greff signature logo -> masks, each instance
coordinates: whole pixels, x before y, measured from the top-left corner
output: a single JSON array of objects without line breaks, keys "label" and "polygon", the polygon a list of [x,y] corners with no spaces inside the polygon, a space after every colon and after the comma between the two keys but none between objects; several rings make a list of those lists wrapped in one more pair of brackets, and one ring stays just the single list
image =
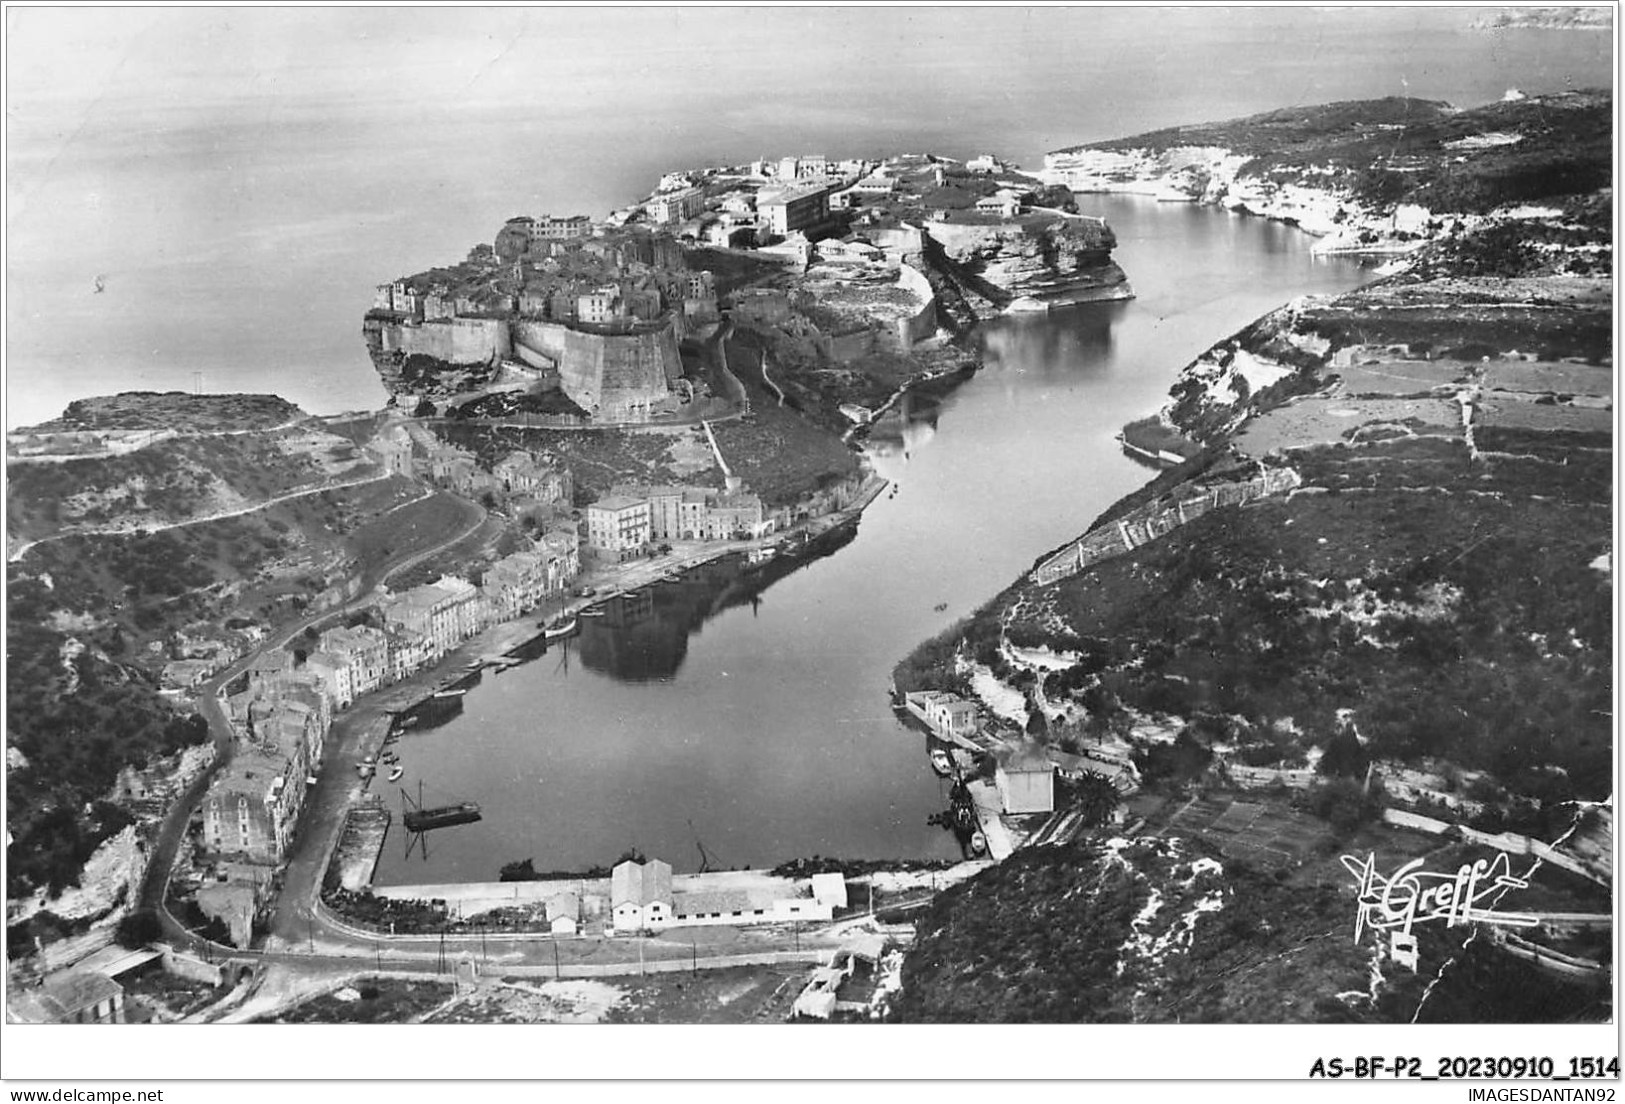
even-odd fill
[{"label": "greff signature logo", "polygon": [[1454,873],[1422,872],[1423,859],[1412,860],[1386,878],[1376,872],[1374,853],[1362,860],[1345,854],[1340,860],[1355,878],[1359,896],[1354,938],[1358,941],[1368,925],[1375,930],[1408,937],[1414,924],[1442,920],[1447,927],[1473,923],[1526,927],[1539,925],[1539,918],[1527,914],[1495,911],[1492,906],[1506,890],[1528,888],[1527,880],[1512,875],[1507,854],[1463,865]]}]

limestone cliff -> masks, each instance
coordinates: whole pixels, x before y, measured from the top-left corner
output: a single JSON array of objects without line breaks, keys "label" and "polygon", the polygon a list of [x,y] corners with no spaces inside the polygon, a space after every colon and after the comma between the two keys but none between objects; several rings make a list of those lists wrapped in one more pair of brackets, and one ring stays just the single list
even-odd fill
[{"label": "limestone cliff", "polygon": [[943,257],[986,298],[998,306],[1050,307],[1083,302],[1132,298],[1133,294],[1124,272],[1110,257],[1117,240],[1104,219],[1057,214],[1028,216],[1013,220],[986,223],[937,220],[927,223],[926,234],[942,248]]},{"label": "limestone cliff", "polygon": [[1081,192],[1117,192],[1212,204],[1291,223],[1323,238],[1316,252],[1399,254],[1414,252],[1427,237],[1451,226],[1472,229],[1479,220],[1533,203],[1549,203],[1609,185],[1611,98],[1606,92],[1574,92],[1506,100],[1461,111],[1445,103],[1395,97],[1280,110],[1219,123],[1174,128],[1047,153],[1040,179]]}]

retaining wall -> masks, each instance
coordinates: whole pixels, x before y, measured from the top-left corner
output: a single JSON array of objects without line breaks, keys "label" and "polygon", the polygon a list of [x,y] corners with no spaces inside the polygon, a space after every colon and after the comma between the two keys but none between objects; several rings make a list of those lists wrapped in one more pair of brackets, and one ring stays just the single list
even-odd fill
[{"label": "retaining wall", "polygon": [[1295,470],[1283,468],[1270,470],[1258,478],[1240,483],[1214,484],[1201,493],[1179,500],[1172,508],[1150,505],[1139,507],[1112,525],[1103,526],[1088,533],[1041,563],[1028,574],[1037,585],[1048,585],[1075,574],[1101,561],[1123,553],[1164,535],[1219,506],[1240,505],[1293,489],[1302,482]]}]

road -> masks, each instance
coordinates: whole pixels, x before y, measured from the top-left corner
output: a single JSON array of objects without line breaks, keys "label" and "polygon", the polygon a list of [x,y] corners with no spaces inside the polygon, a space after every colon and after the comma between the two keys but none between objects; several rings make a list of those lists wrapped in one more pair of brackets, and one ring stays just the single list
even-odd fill
[{"label": "road", "polygon": [[[207,942],[189,931],[163,907],[168,883],[191,809],[201,800],[214,773],[228,761],[234,740],[218,694],[263,651],[282,646],[319,620],[331,619],[370,600],[379,584],[472,536],[488,519],[484,509],[466,502],[472,519],[466,527],[426,548],[398,556],[364,573],[359,596],[342,607],[301,618],[206,684],[199,704],[219,750],[216,767],[193,783],[164,819],[141,895],[142,905],[156,909],[169,940],[209,956],[254,959],[303,977],[334,976],[366,967],[434,971],[456,956],[473,955],[511,969],[552,971],[575,976],[625,974],[652,963],[727,965],[766,955],[819,956],[838,946],[845,922],[822,929],[701,927],[677,929],[652,938],[477,934],[439,936],[375,935],[344,923],[319,902],[323,878],[350,806],[364,787],[353,767],[365,754],[377,754],[391,715],[416,703],[437,680],[442,681],[490,653],[489,635],[475,636],[432,668],[365,697],[337,716],[326,743],[318,784],[310,789],[262,950],[243,951]],[[597,593],[568,603],[563,610],[572,612],[619,592],[647,586],[665,574],[760,545],[758,541],[694,544],[664,557],[630,561],[589,578]],[[886,484],[878,480],[867,495],[840,515],[818,521],[833,524],[861,508]]]},{"label": "road", "polygon": [[127,536],[138,532],[148,534],[222,520],[257,512],[281,503],[313,495],[360,486],[390,478],[393,472],[382,470],[365,477],[353,480],[333,482],[281,494],[249,505],[173,522],[144,524],[131,527],[74,529],[49,535],[21,544],[9,557],[10,562],[18,562],[32,548],[48,542],[72,537]]},{"label": "road", "polygon": [[[198,805],[218,772],[229,763],[236,742],[219,695],[264,652],[281,647],[319,621],[331,619],[370,601],[378,587],[393,575],[409,569],[474,534],[487,520],[486,511],[478,504],[458,499],[470,521],[463,529],[419,550],[403,549],[375,565],[364,567],[357,597],[340,607],[309,614],[283,628],[254,652],[250,652],[203,685],[198,701],[199,711],[208,724],[216,750],[215,765],[192,782],[165,815],[153,845],[152,855],[139,897],[141,907],[155,909],[171,938],[191,943],[192,935],[169,913],[164,903],[175,859],[192,809]],[[334,772],[325,772],[314,793],[339,788],[328,783]],[[331,761],[336,750],[330,739],[323,761]]]}]

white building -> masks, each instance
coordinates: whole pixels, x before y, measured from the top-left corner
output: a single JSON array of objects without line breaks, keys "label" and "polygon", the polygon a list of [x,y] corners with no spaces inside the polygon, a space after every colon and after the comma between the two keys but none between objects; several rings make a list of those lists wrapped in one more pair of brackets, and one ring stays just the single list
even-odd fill
[{"label": "white building", "polygon": [[995,782],[1002,801],[1003,811],[1008,814],[1048,813],[1054,811],[1054,764],[1041,747],[1031,743],[1024,743],[1007,750],[1001,755],[995,773]]},{"label": "white building", "polygon": [[671,885],[671,866],[659,860],[650,860],[641,864],[627,860],[612,869],[611,886],[611,923],[613,932],[624,933],[665,927],[672,918],[673,899]]},{"label": "white building", "polygon": [[588,543],[590,548],[600,552],[622,555],[639,550],[651,538],[651,509],[648,501],[613,495],[587,506]]}]

